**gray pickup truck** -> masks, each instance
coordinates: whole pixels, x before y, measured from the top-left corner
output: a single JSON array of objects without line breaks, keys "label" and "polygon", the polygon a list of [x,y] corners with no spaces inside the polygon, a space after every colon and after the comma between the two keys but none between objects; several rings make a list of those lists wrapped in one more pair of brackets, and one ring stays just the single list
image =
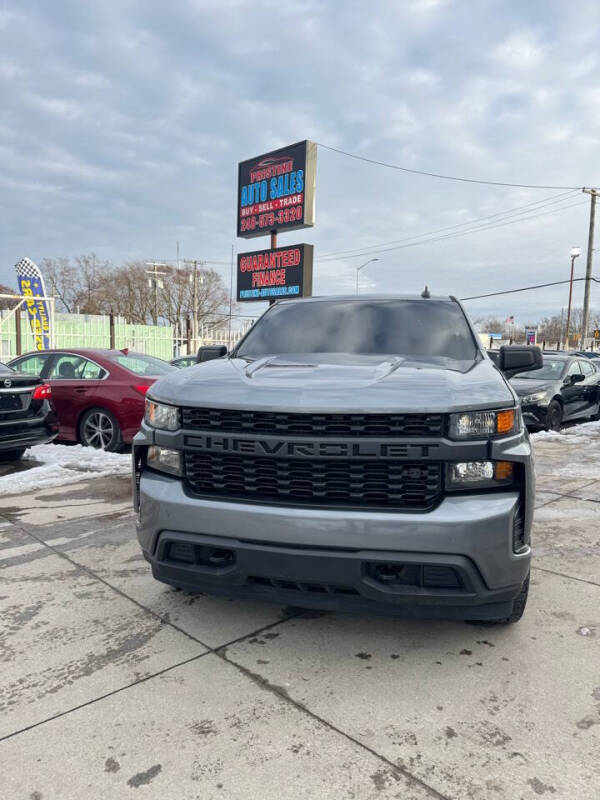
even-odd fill
[{"label": "gray pickup truck", "polygon": [[201,349],[200,360],[221,356],[159,379],[149,390],[144,421],[133,447],[134,493],[139,541],[156,579],[186,590],[273,601],[300,607],[514,623],[523,613],[528,593],[534,489],[533,455],[516,396],[507,379],[514,373],[542,367],[541,353],[536,347],[502,348],[497,368],[488,358],[460,303],[455,298],[426,296],[327,297],[275,302],[231,353]]}]

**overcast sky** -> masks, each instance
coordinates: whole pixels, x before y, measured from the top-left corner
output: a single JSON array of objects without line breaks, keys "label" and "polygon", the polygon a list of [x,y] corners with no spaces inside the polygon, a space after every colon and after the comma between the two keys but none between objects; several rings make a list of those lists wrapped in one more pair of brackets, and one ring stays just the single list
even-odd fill
[{"label": "overcast sky", "polygon": [[[237,161],[306,138],[357,154],[419,170],[505,182],[579,187],[600,184],[600,2],[580,0],[397,0],[362,2],[334,0],[178,0],[169,3],[146,0],[12,0],[0,2],[0,281],[14,285],[14,262],[26,255],[34,260],[92,252],[117,263],[132,259],[175,259],[178,240],[182,257],[214,261],[228,283],[230,250],[257,250],[264,241],[235,239]],[[360,272],[362,291],[415,292],[428,283],[433,292],[463,296],[568,278],[570,247],[583,247],[575,272],[584,274],[589,197],[580,193],[495,187],[426,178],[363,163],[321,148],[318,153],[316,227],[280,236],[280,244],[304,241],[315,244],[315,257],[404,239],[551,198],[553,205],[529,206],[536,219],[384,253]],[[523,323],[566,306],[568,287],[468,303],[471,314],[515,315]],[[354,291],[356,267],[372,256],[315,262],[315,294]],[[600,307],[600,285],[593,290],[592,303]],[[583,285],[575,289],[575,302],[581,303]],[[251,315],[263,305],[244,304]],[[516,219],[499,215],[494,223]]]}]

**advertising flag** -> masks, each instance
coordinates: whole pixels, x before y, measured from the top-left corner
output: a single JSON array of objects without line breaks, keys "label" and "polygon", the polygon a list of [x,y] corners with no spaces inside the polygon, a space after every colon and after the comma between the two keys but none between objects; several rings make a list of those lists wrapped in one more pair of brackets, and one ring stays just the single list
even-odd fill
[{"label": "advertising flag", "polygon": [[49,305],[47,300],[43,278],[38,266],[28,258],[24,258],[15,264],[19,293],[26,298],[25,303],[31,327],[34,337],[36,350],[46,350],[50,348],[50,322]]}]

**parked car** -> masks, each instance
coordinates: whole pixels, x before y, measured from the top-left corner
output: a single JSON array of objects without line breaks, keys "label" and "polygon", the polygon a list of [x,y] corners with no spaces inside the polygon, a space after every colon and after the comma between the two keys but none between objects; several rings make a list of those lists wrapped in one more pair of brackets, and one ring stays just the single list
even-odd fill
[{"label": "parked car", "polygon": [[184,356],[181,356],[170,361],[170,364],[178,368],[183,368],[187,367],[192,366],[198,363],[196,355],[188,355]]},{"label": "parked car", "polygon": [[140,425],[143,416],[146,391],[157,378],[177,369],[161,359],[127,350],[89,349],[51,350],[26,354],[9,362],[11,366],[30,376],[35,376],[51,386],[53,400],[59,423],[58,440],[78,442],[84,445],[114,451],[131,442]]},{"label": "parked car", "polygon": [[58,435],[58,420],[50,399],[52,389],[38,377],[20,373],[0,362],[0,462],[14,461],[20,459],[28,447],[52,441]]},{"label": "parked car", "polygon": [[512,378],[511,384],[520,397],[524,422],[531,428],[543,428],[556,431],[560,429],[563,422],[597,416],[600,412],[600,370],[595,366],[594,361],[579,355],[555,353],[551,354],[543,353],[543,367],[538,370],[517,375]]}]

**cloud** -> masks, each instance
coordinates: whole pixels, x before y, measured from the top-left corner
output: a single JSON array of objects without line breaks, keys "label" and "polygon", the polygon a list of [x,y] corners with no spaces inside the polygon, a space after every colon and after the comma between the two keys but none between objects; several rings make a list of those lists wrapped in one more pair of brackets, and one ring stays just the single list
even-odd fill
[{"label": "cloud", "polygon": [[[234,238],[237,161],[306,137],[352,152],[421,170],[520,183],[598,184],[600,95],[589,78],[595,74],[600,36],[600,5],[492,0],[488,4],[386,0],[370,5],[329,0],[227,0],[189,0],[168,4],[113,0],[92,4],[66,0],[13,3],[14,11],[0,12],[5,42],[0,60],[3,106],[0,134],[5,209],[0,217],[0,282],[13,282],[12,264],[25,253],[38,260],[46,256],[72,255],[96,249],[117,263],[132,257],[175,257],[177,239],[183,256],[229,262],[231,244],[248,251],[264,243]],[[329,151],[318,151],[317,226],[281,239],[314,243],[317,255],[394,241],[542,199],[553,193],[437,181],[351,160]],[[389,252],[364,271],[365,285],[376,291],[421,291],[424,283],[459,296],[521,285],[524,278],[541,282],[563,279],[572,243],[586,244],[587,208],[582,206],[530,221]],[[342,254],[338,262],[316,261],[314,290],[322,294],[352,288],[357,261]],[[490,308],[560,310],[564,292],[558,290],[490,301]]]},{"label": "cloud", "polygon": [[540,44],[536,35],[527,31],[519,31],[512,34],[494,47],[492,54],[493,59],[500,65],[508,69],[525,70],[540,66],[543,62],[545,57],[544,49]]}]

